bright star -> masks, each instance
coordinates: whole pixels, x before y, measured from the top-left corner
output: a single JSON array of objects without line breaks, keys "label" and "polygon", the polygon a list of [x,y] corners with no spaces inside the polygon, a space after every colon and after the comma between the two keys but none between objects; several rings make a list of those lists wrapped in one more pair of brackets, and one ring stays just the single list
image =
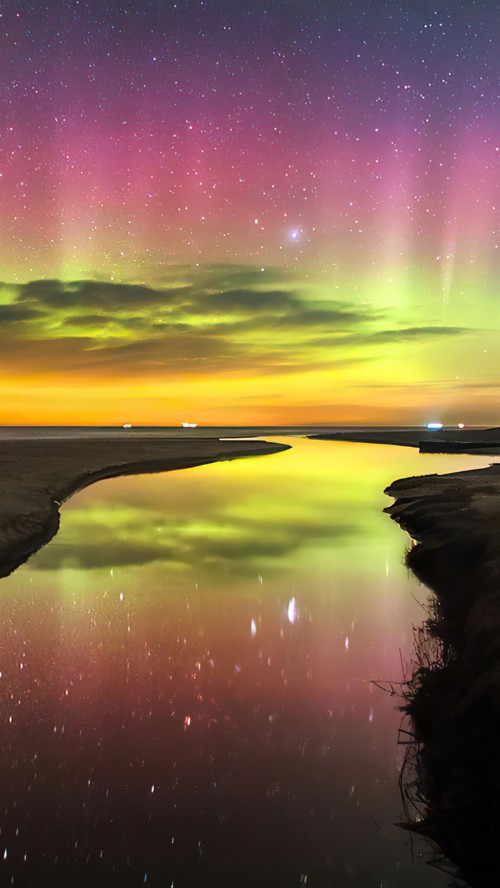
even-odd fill
[{"label": "bright star", "polygon": [[289,239],[293,241],[297,241],[300,237],[300,231],[297,229],[292,229],[289,233]]}]

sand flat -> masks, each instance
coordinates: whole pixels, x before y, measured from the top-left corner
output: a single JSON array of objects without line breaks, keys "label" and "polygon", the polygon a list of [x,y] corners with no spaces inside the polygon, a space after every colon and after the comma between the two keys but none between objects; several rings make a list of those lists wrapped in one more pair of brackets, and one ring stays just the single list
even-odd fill
[{"label": "sand flat", "polygon": [[221,441],[216,438],[196,439],[135,437],[128,439],[106,438],[101,435],[95,438],[47,439],[42,437],[25,440],[0,440],[0,576],[6,576],[55,535],[59,526],[59,506],[72,494],[95,481],[120,475],[164,471],[193,467],[224,460],[277,453],[289,449],[287,445],[258,441]]}]

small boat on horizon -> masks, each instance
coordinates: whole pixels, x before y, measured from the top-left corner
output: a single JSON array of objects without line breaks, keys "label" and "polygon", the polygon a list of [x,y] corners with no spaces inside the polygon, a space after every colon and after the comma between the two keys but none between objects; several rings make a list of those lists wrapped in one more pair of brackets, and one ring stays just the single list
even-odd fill
[{"label": "small boat on horizon", "polygon": [[132,424],[130,423],[124,423],[122,426],[123,429],[128,429],[132,428]]},{"label": "small boat on horizon", "polygon": [[182,423],[182,428],[196,428],[198,424],[197,423],[183,422]]}]

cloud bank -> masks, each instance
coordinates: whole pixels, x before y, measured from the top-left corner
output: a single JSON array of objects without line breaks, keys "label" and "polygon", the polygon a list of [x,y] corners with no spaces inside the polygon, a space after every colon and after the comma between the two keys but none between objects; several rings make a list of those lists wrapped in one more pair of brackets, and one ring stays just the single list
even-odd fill
[{"label": "cloud bank", "polygon": [[287,273],[279,269],[259,270],[249,266],[219,265],[199,268],[172,267],[162,281],[154,287],[141,284],[85,280],[66,282],[57,279],[34,281],[17,285],[0,284],[0,361],[4,371],[15,374],[44,374],[65,373],[76,376],[117,378],[205,373],[277,374],[348,365],[366,360],[375,348],[393,343],[415,343],[467,332],[464,328],[449,326],[393,326],[387,316],[353,301],[316,298],[291,285]]}]

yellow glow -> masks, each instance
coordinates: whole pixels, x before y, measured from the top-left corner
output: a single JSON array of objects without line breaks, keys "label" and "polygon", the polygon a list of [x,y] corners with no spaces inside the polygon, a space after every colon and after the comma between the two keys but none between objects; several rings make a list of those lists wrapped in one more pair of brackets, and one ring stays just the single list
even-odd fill
[{"label": "yellow glow", "polygon": [[[122,425],[124,417],[135,425],[179,425],[187,415],[201,425],[344,423],[421,423],[432,411],[451,424],[462,418],[468,423],[489,422],[496,412],[496,330],[483,323],[490,318],[488,289],[473,301],[470,297],[476,280],[470,271],[455,267],[453,277],[464,281],[464,296],[451,308],[439,295],[439,274],[406,267],[401,260],[390,273],[382,268],[353,282],[330,275],[316,276],[296,273],[295,278],[282,269],[232,265],[166,269],[160,284],[147,284],[134,276],[133,283],[92,280],[92,293],[78,284],[55,283],[48,304],[36,289],[25,296],[12,285],[4,286],[2,300],[7,312],[20,308],[27,316],[9,326],[0,354],[3,372],[0,387],[0,424],[29,424]],[[68,266],[64,271],[72,279],[78,272]]]}]

